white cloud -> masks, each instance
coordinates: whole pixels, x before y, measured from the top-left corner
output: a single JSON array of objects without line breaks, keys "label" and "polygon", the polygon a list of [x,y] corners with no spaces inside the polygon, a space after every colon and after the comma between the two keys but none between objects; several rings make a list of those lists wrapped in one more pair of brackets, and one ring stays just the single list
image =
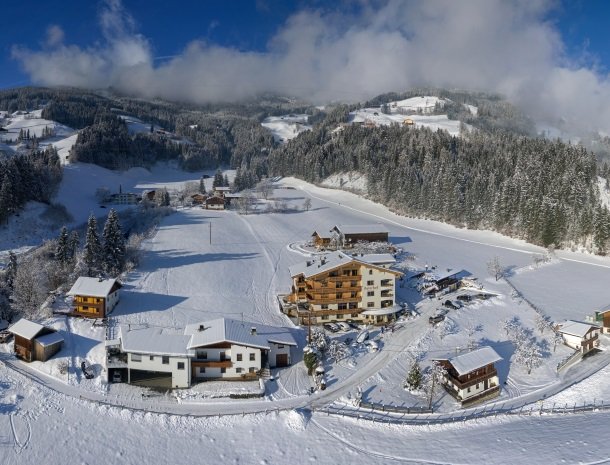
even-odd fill
[{"label": "white cloud", "polygon": [[44,45],[48,47],[53,47],[57,46],[62,43],[64,39],[64,35],[65,35],[63,30],[60,26],[56,25],[51,25],[47,28],[46,35],[46,39]]},{"label": "white cloud", "polygon": [[400,91],[416,85],[427,85],[498,91],[539,119],[551,120],[561,117],[570,121],[575,132],[598,128],[610,133],[610,111],[605,104],[610,98],[610,81],[577,58],[573,63],[565,56],[560,35],[547,18],[555,3],[541,0],[398,1],[364,4],[358,14],[343,14],[338,11],[303,10],[293,15],[270,41],[265,53],[246,52],[196,41],[188,45],[179,56],[155,63],[150,42],[136,32],[134,20],[124,9],[119,0],[107,0],[100,17],[104,43],[87,48],[63,45],[63,30],[58,39],[46,41],[54,48],[36,51],[15,46],[13,53],[36,84],[48,85],[69,85],[94,88],[111,86],[136,95],[202,102],[240,99],[268,91],[294,95],[315,101],[334,100],[360,100],[387,91]]}]

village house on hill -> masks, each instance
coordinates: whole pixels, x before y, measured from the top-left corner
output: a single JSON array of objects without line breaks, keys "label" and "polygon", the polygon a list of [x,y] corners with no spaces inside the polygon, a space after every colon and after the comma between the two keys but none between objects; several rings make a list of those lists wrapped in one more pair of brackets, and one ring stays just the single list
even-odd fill
[{"label": "village house on hill", "polygon": [[558,325],[556,331],[562,335],[565,344],[570,347],[581,352],[584,355],[592,351],[598,346],[599,342],[600,327],[596,325],[570,320]]},{"label": "village house on hill", "polygon": [[79,277],[67,294],[73,297],[72,314],[76,316],[95,318],[105,318],[112,311],[119,301],[119,292],[122,286],[116,279],[109,279],[86,277]]},{"label": "village house on hill", "polygon": [[384,225],[378,223],[376,224],[354,225],[337,225],[332,228],[330,232],[338,235],[339,244],[343,247],[353,247],[358,241],[377,242],[389,242],[389,233],[387,229]]},{"label": "village house on hill", "polygon": [[8,331],[14,335],[14,352],[16,356],[27,362],[38,361],[46,361],[58,352],[61,348],[64,340],[60,333],[53,329],[23,318],[8,328]]},{"label": "village house on hill", "polygon": [[438,361],[446,370],[444,386],[448,393],[461,402],[462,408],[496,397],[500,395],[500,389],[499,378],[494,364],[503,359],[491,347],[485,346],[473,351],[447,359],[438,359]]},{"label": "village house on hill", "polygon": [[215,379],[239,380],[256,379],[263,369],[288,366],[292,363],[291,348],[298,346],[289,329],[244,321],[222,318],[188,325],[183,334],[168,333],[158,328],[137,328],[121,325],[117,339],[106,341],[107,358],[106,365],[109,381],[125,381],[129,383],[167,388],[188,388],[193,382]]},{"label": "village house on hill", "polygon": [[403,310],[395,302],[395,280],[403,274],[387,267],[395,259],[388,254],[360,255],[356,257],[337,251],[305,261],[289,268],[293,282],[292,291],[286,298],[287,303],[292,303],[282,307],[282,311],[297,319],[299,324],[318,324],[330,321],[343,321],[352,320],[377,324],[381,324],[394,319]]}]

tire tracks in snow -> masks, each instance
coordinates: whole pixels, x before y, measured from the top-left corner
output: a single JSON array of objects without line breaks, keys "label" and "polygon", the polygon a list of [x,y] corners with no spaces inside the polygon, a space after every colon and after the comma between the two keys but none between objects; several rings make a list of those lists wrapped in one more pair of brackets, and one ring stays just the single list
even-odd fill
[{"label": "tire tracks in snow", "polygon": [[21,453],[24,449],[28,447],[31,439],[31,425],[29,420],[25,416],[21,416],[26,426],[27,432],[25,440],[21,442],[17,433],[15,425],[15,420],[16,414],[10,414],[9,418],[11,429],[14,439],[15,446],[17,450],[17,453]]}]

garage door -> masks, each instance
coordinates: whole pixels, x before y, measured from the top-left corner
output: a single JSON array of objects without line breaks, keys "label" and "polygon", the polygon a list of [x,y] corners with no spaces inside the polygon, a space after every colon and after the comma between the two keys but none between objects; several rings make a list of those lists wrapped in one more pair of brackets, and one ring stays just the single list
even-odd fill
[{"label": "garage door", "polygon": [[172,373],[138,370],[130,370],[130,380],[131,384],[146,387],[154,387],[168,389],[172,389]]},{"label": "garage door", "polygon": [[288,354],[276,354],[276,367],[284,367],[288,366]]}]

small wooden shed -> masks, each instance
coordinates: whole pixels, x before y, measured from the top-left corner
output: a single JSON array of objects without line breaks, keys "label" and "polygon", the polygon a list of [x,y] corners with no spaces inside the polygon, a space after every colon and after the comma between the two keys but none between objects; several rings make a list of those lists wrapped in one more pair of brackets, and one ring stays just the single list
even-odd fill
[{"label": "small wooden shed", "polygon": [[14,336],[14,351],[16,356],[28,362],[37,360],[43,362],[49,359],[60,350],[64,340],[62,336],[55,330],[23,318],[8,329]]}]

